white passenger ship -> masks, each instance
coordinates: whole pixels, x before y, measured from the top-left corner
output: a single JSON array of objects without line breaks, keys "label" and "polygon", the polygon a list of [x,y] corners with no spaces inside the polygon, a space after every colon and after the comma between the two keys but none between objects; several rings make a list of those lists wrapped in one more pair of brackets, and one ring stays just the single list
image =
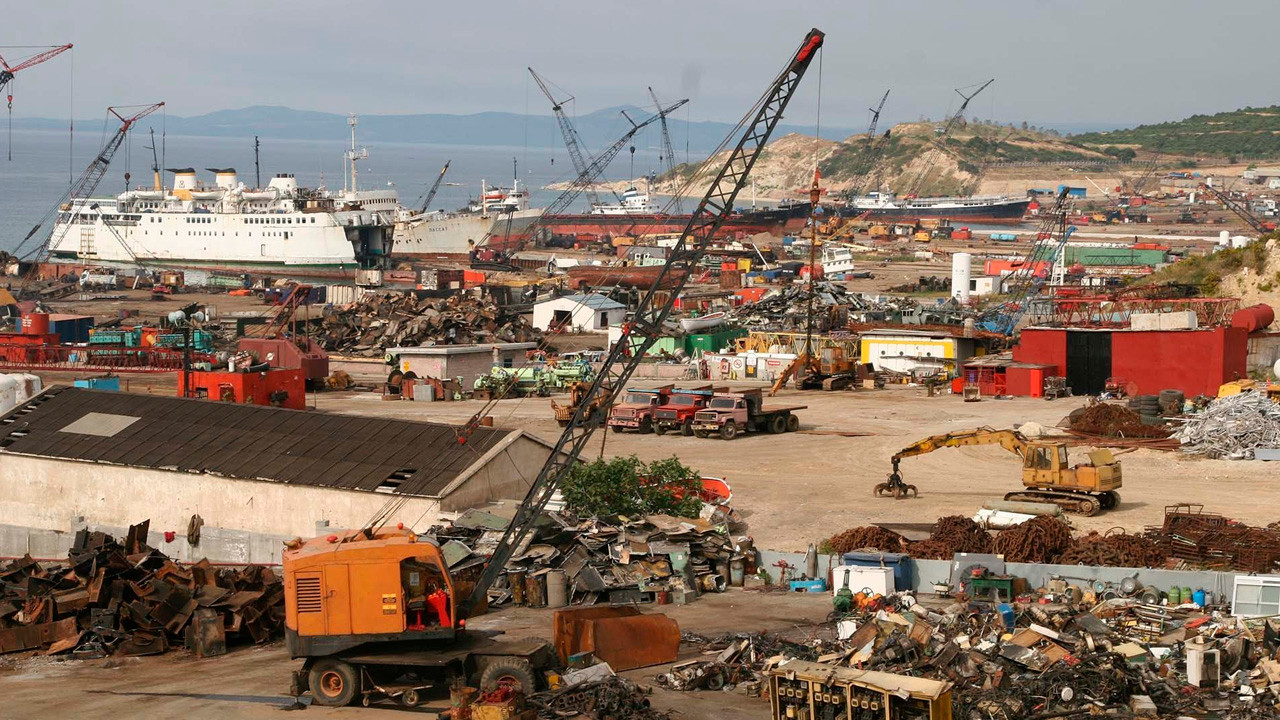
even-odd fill
[{"label": "white passenger ship", "polygon": [[480,199],[455,212],[437,210],[421,213],[402,210],[395,228],[395,244],[394,255],[399,258],[427,258],[457,256],[467,256],[471,250],[481,245],[500,246],[504,241],[517,243],[541,217],[543,210],[530,208],[529,193],[514,180],[512,189],[489,186],[482,180]]},{"label": "white passenger ship", "polygon": [[246,187],[232,168],[211,168],[213,184],[202,184],[193,168],[170,169],[174,180],[168,189],[161,184],[158,171],[151,189],[132,189],[113,197],[75,199],[60,210],[50,239],[49,256],[52,262],[159,269],[202,269],[247,272],[287,271],[296,276],[354,277],[358,270],[383,268],[392,250],[394,225],[399,203],[395,189],[356,190],[356,160],[369,156],[365,150],[356,151],[352,116],[352,147],[346,155],[351,170],[341,192],[301,188],[291,173],[276,174],[263,189]]}]

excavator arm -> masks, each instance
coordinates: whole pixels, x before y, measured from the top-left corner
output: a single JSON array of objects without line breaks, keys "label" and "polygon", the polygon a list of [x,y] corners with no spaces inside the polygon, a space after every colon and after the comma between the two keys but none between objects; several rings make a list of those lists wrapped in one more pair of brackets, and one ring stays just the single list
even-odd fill
[{"label": "excavator arm", "polygon": [[900,461],[905,458],[926,454],[942,448],[978,445],[997,445],[1024,458],[1028,447],[1027,438],[1017,431],[1009,429],[999,430],[987,426],[973,429],[927,437],[903,448],[891,457],[892,471],[887,482],[875,485],[874,493],[879,496],[891,494],[900,499],[908,494],[918,495],[915,486],[903,483],[899,470]]}]

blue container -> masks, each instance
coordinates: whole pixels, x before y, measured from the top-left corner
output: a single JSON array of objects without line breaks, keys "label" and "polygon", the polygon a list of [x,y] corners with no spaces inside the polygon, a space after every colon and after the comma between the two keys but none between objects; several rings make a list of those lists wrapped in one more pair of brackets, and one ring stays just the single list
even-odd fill
[{"label": "blue container", "polygon": [[1010,605],[1001,602],[997,607],[1006,629],[1011,632],[1015,629],[1016,619],[1016,613]]},{"label": "blue container", "polygon": [[1192,595],[1192,600],[1197,606],[1204,607],[1206,604],[1206,594],[1204,589],[1196,589]]},{"label": "blue container", "polygon": [[864,567],[885,567],[892,568],[894,577],[895,589],[904,590],[914,587],[911,582],[911,571],[910,556],[901,553],[867,552],[850,552],[843,555],[843,564]]},{"label": "blue container", "polygon": [[782,242],[783,246],[790,246],[795,243],[795,238],[791,236],[784,236]]},{"label": "blue container", "polygon": [[825,580],[821,579],[815,579],[813,580],[794,580],[790,582],[790,590],[794,592],[825,592],[827,588]]},{"label": "blue container", "polygon": [[118,377],[102,377],[100,378],[78,379],[74,381],[74,386],[76,387],[108,391],[120,391],[120,383]]}]

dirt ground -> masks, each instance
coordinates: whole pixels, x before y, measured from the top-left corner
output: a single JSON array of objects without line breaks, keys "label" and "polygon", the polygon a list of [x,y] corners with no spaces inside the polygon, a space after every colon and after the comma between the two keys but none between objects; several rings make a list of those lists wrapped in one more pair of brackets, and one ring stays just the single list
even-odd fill
[{"label": "dirt ground", "polygon": [[[289,658],[282,641],[265,646],[239,648],[222,657],[199,659],[181,650],[155,657],[77,661],[36,656],[0,658],[0,695],[5,699],[0,717],[17,719],[82,717],[91,707],[92,717],[115,718],[149,717],[194,720],[223,720],[227,718],[281,718],[280,711],[292,705],[294,698],[287,695],[291,672],[302,664]],[[812,625],[824,620],[831,607],[829,595],[771,594],[765,597],[754,591],[732,590],[723,594],[705,596],[688,605],[662,608],[678,622],[682,631],[709,634],[771,630],[799,639],[824,631]],[[625,676],[654,690],[650,700],[655,708],[677,710],[685,720],[712,720],[720,718],[768,718],[768,703],[736,692],[677,693],[656,687],[653,679],[665,666],[626,671]],[[501,631],[512,638],[533,637],[550,638],[552,610],[512,608],[473,621],[471,628]],[[406,711],[430,718],[448,706],[447,693],[412,711],[395,704],[346,708],[306,707],[301,718],[378,718]],[[683,647],[681,660],[698,656],[697,648]]]},{"label": "dirt ground", "polygon": [[[734,490],[734,506],[744,515],[758,547],[796,551],[846,528],[876,522],[929,524],[941,516],[974,513],[983,503],[1020,487],[1020,465],[1017,457],[995,446],[945,449],[902,462],[903,477],[919,487],[920,499],[874,498],[871,488],[890,472],[890,457],[901,448],[927,435],[983,426],[1005,428],[1029,421],[1052,427],[1085,401],[1081,397],[1049,401],[1023,398],[965,403],[957,396],[927,397],[924,388],[900,386],[883,390],[831,392],[783,390],[772,402],[781,405],[803,405],[801,433],[784,435],[743,435],[732,441],[610,432],[597,434],[590,447],[593,455],[636,455],[648,461],[674,455],[703,474],[726,478]],[[1104,530],[1118,526],[1133,532],[1161,522],[1165,505],[1189,501],[1253,524],[1272,523],[1280,506],[1280,484],[1273,483],[1276,468],[1261,462],[1206,460],[1167,451],[1139,450],[1119,454],[1124,473],[1121,508],[1089,518],[1071,516],[1076,528]],[[479,401],[420,403],[408,401],[386,402],[369,392],[316,395],[316,406],[324,411],[460,423],[482,408]],[[500,400],[491,416],[498,427],[520,427],[552,442],[560,434],[547,398]],[[1087,448],[1076,448],[1072,461],[1085,463]],[[834,431],[861,434],[853,437],[828,434]]]}]

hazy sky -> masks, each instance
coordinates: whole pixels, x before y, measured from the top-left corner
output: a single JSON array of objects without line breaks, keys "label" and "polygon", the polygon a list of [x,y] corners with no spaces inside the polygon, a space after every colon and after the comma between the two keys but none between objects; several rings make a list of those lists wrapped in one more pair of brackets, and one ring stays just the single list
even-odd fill
[{"label": "hazy sky", "polygon": [[[1210,2],[1187,0],[1134,1],[946,0],[796,2],[755,0],[451,2],[425,0],[145,2],[106,0],[27,0],[11,5],[0,30],[0,45],[75,43],[73,63],[65,56],[21,73],[15,81],[14,116],[67,116],[73,65],[75,115],[99,117],[107,105],[166,101],[171,114],[186,116],[262,103],[342,113],[380,114],[434,112],[462,114],[491,110],[545,114],[550,110],[524,70],[528,64],[580,98],[577,112],[646,101],[649,84],[665,99],[688,96],[690,119],[737,120],[812,26],[827,32],[821,79],[823,124],[863,127],[869,106],[891,87],[885,122],[943,116],[957,101],[952,88],[997,79],[970,107],[970,116],[1045,125],[1125,125],[1274,102],[1280,59],[1273,50],[1276,4],[1265,0]],[[788,113],[788,122],[814,122],[819,84],[816,64]],[[30,51],[0,49],[8,60]]]}]

